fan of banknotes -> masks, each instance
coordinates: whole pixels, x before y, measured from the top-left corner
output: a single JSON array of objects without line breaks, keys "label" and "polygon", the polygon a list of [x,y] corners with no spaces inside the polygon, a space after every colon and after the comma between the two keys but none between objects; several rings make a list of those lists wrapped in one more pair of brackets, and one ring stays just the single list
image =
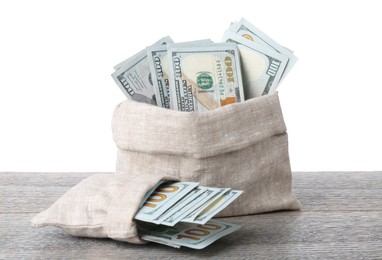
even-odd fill
[{"label": "fan of banknotes", "polygon": [[202,249],[220,238],[231,233],[240,228],[240,225],[227,223],[223,221],[211,220],[215,215],[225,208],[239,196],[243,191],[226,188],[219,188],[200,186],[199,183],[191,182],[162,182],[155,186],[147,193],[139,210],[135,216],[138,224],[138,229],[140,233],[140,237],[144,240],[163,244],[177,248],[184,246],[198,249]]},{"label": "fan of banknotes", "polygon": [[292,51],[282,46],[243,18],[238,22],[232,23],[224,34],[221,43],[214,43],[209,39],[179,43],[174,43],[169,36],[165,37],[114,67],[115,71],[112,76],[127,98],[135,101],[147,103],[172,110],[192,112],[200,112],[215,109],[222,106],[242,101],[268,94],[275,90],[297,61],[297,58]]}]

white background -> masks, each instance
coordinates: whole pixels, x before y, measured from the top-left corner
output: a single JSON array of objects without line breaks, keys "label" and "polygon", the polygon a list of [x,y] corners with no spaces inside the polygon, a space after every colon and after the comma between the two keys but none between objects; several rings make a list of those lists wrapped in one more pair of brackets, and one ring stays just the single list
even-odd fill
[{"label": "white background", "polygon": [[292,169],[298,171],[343,170],[382,170],[381,78],[382,72],[382,17],[379,1],[195,1],[76,1],[23,1],[14,0],[0,2],[0,171],[114,171],[116,151],[111,132],[111,118],[114,107],[126,98],[110,76],[113,66],[164,36],[169,35],[176,41],[183,41],[209,38],[218,42],[231,22],[244,17],[283,45],[293,50],[299,58],[298,63],[278,88],[286,123],[288,128]]}]

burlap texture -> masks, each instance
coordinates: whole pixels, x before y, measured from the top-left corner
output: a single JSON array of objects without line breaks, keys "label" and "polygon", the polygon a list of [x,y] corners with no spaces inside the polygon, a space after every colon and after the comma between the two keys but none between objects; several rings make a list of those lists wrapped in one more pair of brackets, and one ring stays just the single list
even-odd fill
[{"label": "burlap texture", "polygon": [[300,204],[294,196],[291,188],[292,178],[288,152],[288,139],[277,93],[230,105],[209,112],[195,113],[178,112],[131,101],[126,101],[118,105],[114,111],[112,123],[113,137],[118,149],[116,174],[97,174],[86,179],[68,191],[49,208],[33,218],[32,223],[36,227],[50,225],[59,226],[74,236],[97,237],[106,237],[132,243],[145,243],[139,237],[134,219],[137,210],[146,192],[161,180],[195,181],[202,185],[221,188],[228,187],[245,191],[242,195],[217,216],[233,216],[251,214],[280,210],[295,210],[300,208]]},{"label": "burlap texture", "polygon": [[147,243],[139,238],[136,224],[134,217],[143,198],[147,191],[148,191],[161,180],[176,180],[174,177],[160,175],[152,176],[146,176],[143,174],[122,174],[118,173],[112,174],[97,174],[85,179],[69,190],[50,207],[37,215],[32,220],[32,225],[36,227],[49,226],[47,225],[60,227],[73,236],[89,237],[108,238],[138,244]]},{"label": "burlap texture", "polygon": [[219,216],[233,216],[251,214],[280,210],[295,210],[300,208],[300,204],[294,196],[291,188],[292,178],[288,150],[288,138],[277,92],[272,94],[223,107],[211,111],[199,113],[188,113],[174,111],[131,101],[126,101],[118,105],[114,111],[112,123],[113,137],[118,149],[116,170],[127,175],[134,174],[142,174],[146,176],[169,175],[184,181],[194,181],[206,186],[219,187],[228,187],[245,191],[237,200],[219,214]]}]

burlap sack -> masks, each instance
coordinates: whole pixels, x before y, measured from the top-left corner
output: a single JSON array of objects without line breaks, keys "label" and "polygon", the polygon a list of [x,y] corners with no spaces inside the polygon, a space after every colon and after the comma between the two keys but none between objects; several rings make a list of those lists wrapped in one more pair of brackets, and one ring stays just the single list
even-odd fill
[{"label": "burlap sack", "polygon": [[245,191],[237,200],[219,214],[219,216],[234,216],[281,210],[298,210],[300,206],[291,189],[291,182],[292,178],[288,150],[288,139],[277,92],[276,93],[219,108],[211,111],[199,113],[178,112],[132,101],[126,101],[118,105],[114,111],[112,123],[113,137],[118,149],[116,170],[127,175],[138,174],[145,176],[155,176],[168,175],[184,181],[194,181],[206,186],[219,187],[228,187]]},{"label": "burlap sack", "polygon": [[177,180],[170,176],[159,175],[153,176],[146,176],[143,174],[122,174],[118,173],[112,174],[97,174],[85,179],[69,190],[50,207],[37,215],[32,220],[32,225],[36,227],[49,226],[55,226],[60,227],[65,230],[68,234],[75,236],[88,237],[109,238],[136,244],[147,243],[139,238],[136,224],[134,217],[145,194],[154,186],[162,180]]},{"label": "burlap sack", "polygon": [[117,174],[97,174],[86,179],[68,191],[49,208],[33,218],[32,223],[37,227],[49,225],[62,227],[67,233],[75,236],[96,237],[106,237],[132,243],[145,243],[139,237],[134,217],[145,194],[161,180],[177,180],[198,182],[202,185],[222,188],[229,187],[245,191],[240,197],[219,214],[219,216],[230,216],[250,214],[279,210],[290,210],[299,209],[300,205],[291,191],[291,172],[288,153],[288,144],[286,130],[277,93],[231,105],[210,112],[196,113],[177,112],[131,101],[122,102],[115,110],[112,123],[114,139],[118,148]]}]

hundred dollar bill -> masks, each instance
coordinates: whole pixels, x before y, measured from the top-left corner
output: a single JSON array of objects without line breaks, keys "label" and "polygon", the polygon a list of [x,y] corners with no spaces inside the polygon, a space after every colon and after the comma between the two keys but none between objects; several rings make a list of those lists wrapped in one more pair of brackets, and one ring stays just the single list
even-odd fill
[{"label": "hundred dollar bill", "polygon": [[168,48],[170,80],[170,87],[171,99],[174,104],[174,109],[180,111],[195,112],[211,110],[232,103],[244,101],[244,94],[241,76],[240,63],[240,58],[236,44],[217,43],[206,46],[180,47],[173,46]]},{"label": "hundred dollar bill", "polygon": [[275,50],[280,53],[288,57],[289,58],[288,63],[284,72],[281,80],[284,79],[291,69],[294,66],[298,59],[293,53],[292,51],[286,48],[278,43],[259,29],[242,17],[239,22],[233,23],[229,28],[229,30],[236,34],[249,40],[261,44]]},{"label": "hundred dollar bill", "polygon": [[[177,213],[181,212],[182,208],[183,208],[188,205],[195,201],[198,197],[208,189],[205,187],[198,186],[191,191],[186,195],[184,196],[168,209],[161,215],[153,221],[151,221],[152,223],[159,224],[165,224],[166,220],[171,217]],[[174,225],[177,223],[173,223]]]},{"label": "hundred dollar bill", "polygon": [[140,206],[139,204],[139,208],[140,208],[145,204],[147,200],[158,187],[166,182],[165,180],[161,180],[148,191],[147,191],[142,200]]},{"label": "hundred dollar bill", "polygon": [[203,203],[202,203],[193,209],[193,211],[186,216],[180,221],[183,222],[193,223],[197,216],[207,208],[221,197],[228,191],[231,189],[229,188],[219,188],[219,191],[216,193],[206,201]]},{"label": "hundred dollar bill", "polygon": [[[116,83],[120,88],[127,98],[140,102],[156,105],[156,99],[153,86],[152,77],[149,66],[146,49],[140,52],[129,59],[116,66],[117,70],[112,74],[112,76]],[[170,41],[169,37],[166,37],[165,40]],[[160,43],[164,43],[163,39]]]},{"label": "hundred dollar bill", "polygon": [[242,194],[243,191],[237,190],[231,190],[229,191],[228,191],[222,196],[212,203],[206,208],[197,216],[193,222],[193,223],[204,224],[208,221],[214,216],[225,208],[231,203],[238,197]]},{"label": "hundred dollar bill", "polygon": [[145,203],[139,210],[135,216],[135,219],[145,221],[152,221],[158,217],[162,214],[184,196],[196,187],[198,186],[198,183],[192,182],[176,182],[172,183],[166,183],[162,185],[157,189],[154,192]]},{"label": "hundred dollar bill", "polygon": [[288,61],[288,57],[280,53],[261,44],[258,44],[236,35],[229,31],[226,31],[223,37],[223,41],[237,44],[239,50],[242,63],[243,81],[246,99],[248,99],[265,95],[275,90],[279,82]]},{"label": "hundred dollar bill", "polygon": [[222,221],[212,220],[203,225],[190,223],[179,223],[172,227],[165,226],[148,223],[139,223],[138,228],[141,235],[140,237],[144,240],[160,243],[174,247],[181,246],[197,249],[203,249],[218,239],[231,233],[237,230],[241,227],[240,225],[227,223]]},{"label": "hundred dollar bill", "polygon": [[[147,52],[149,65],[152,77],[152,80],[157,103],[158,106],[172,109],[170,97],[169,80],[169,69],[167,53],[167,45],[158,45],[156,46],[152,46],[147,48]],[[180,46],[192,46],[203,45],[212,43],[212,41],[208,39],[202,40],[188,42],[178,43],[175,45]]]},{"label": "hundred dollar bill", "polygon": [[203,191],[202,193],[195,198],[190,202],[185,205],[183,205],[175,210],[175,213],[174,213],[169,216],[163,221],[160,224],[164,225],[173,226],[177,223],[183,220],[183,218],[187,216],[196,209],[200,208],[201,205],[205,205],[203,204],[208,201],[216,194],[220,192],[220,188],[204,187],[199,187],[204,190]]},{"label": "hundred dollar bill", "polygon": [[[176,248],[180,248],[181,246],[167,241],[162,238],[161,235],[158,235],[158,237],[151,235],[142,235],[143,232],[141,230],[143,229],[139,229],[140,234],[141,232],[140,238],[147,241],[156,243],[165,245],[171,247]],[[142,238],[144,237],[145,239]]]}]

